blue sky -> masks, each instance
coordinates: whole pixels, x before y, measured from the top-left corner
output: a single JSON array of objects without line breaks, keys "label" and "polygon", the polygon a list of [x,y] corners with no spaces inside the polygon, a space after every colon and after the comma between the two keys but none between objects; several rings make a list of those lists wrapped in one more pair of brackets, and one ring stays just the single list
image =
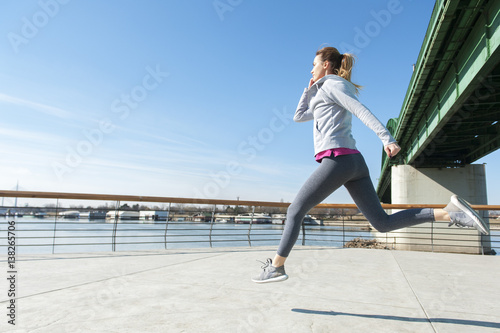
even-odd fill
[{"label": "blue sky", "polygon": [[[291,201],[302,184],[317,166],[313,158],[312,123],[294,123],[291,119],[302,91],[308,83],[315,51],[325,45],[338,47],[342,53],[351,50],[359,57],[352,80],[364,86],[360,99],[385,124],[389,118],[398,116],[426,30],[434,4],[432,0],[295,1],[203,0],[190,1],[152,0],[139,1],[123,0],[97,1],[42,0],[38,1],[3,1],[0,5],[0,113],[1,189],[14,189],[18,180],[23,190],[121,194],[278,201]],[[353,128],[358,148],[365,156],[375,185],[380,172],[381,141],[355,118]],[[487,163],[489,203],[499,203],[500,193],[489,184],[495,184],[493,173],[500,165],[497,151],[477,163]],[[331,203],[352,203],[347,191],[341,189],[326,200]]]}]

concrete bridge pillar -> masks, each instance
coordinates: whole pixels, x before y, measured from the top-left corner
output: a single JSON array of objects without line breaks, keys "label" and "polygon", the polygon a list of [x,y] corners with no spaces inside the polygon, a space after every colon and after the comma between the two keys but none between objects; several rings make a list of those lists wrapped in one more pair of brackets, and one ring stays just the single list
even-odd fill
[{"label": "concrete bridge pillar", "polygon": [[[449,202],[451,194],[457,194],[472,204],[487,204],[485,165],[481,164],[473,164],[460,168],[417,168],[407,165],[392,166],[391,194],[393,204],[441,204],[445,205]],[[447,228],[447,222],[434,222],[399,230],[389,233],[385,236],[389,246],[393,245],[396,249],[447,252],[473,253],[475,254],[488,253],[491,249],[490,237],[482,235],[474,229],[459,228],[455,226]],[[488,211],[478,211],[489,224],[487,217]]]}]

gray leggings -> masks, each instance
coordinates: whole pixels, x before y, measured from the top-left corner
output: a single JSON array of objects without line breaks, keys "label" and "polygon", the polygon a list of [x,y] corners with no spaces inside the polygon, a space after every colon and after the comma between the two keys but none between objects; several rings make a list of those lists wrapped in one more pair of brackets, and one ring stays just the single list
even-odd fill
[{"label": "gray leggings", "polygon": [[400,211],[389,216],[382,208],[370,178],[367,166],[361,154],[351,154],[324,158],[319,166],[304,184],[291,204],[288,208],[286,223],[278,249],[277,254],[287,258],[299,235],[303,219],[309,210],[324,200],[342,185],[346,187],[358,208],[374,228],[381,232],[386,232],[426,222],[434,221],[433,209],[411,209]]}]

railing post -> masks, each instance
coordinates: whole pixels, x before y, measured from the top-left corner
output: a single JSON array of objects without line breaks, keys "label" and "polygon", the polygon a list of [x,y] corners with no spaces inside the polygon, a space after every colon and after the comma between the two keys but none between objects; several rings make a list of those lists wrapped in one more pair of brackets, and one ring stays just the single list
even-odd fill
[{"label": "railing post", "polygon": [[[481,234],[480,233],[480,238],[481,254],[484,255],[485,255],[484,246],[484,239],[485,235]],[[488,226],[490,222],[489,219],[489,210],[483,210],[482,213],[482,218],[488,220]],[[491,253],[491,239],[490,237],[490,242],[489,250]]]},{"label": "railing post", "polygon": [[302,246],[305,246],[305,227],[304,218],[302,221]]},{"label": "railing post", "polygon": [[215,219],[216,204],[213,208],[212,215],[211,224],[209,234],[209,242],[211,249],[212,247],[212,232]]},{"label": "railing post", "polygon": [[54,224],[53,241],[52,250],[52,254],[54,254],[55,249],[56,231],[57,226],[58,210],[58,199],[56,199],[56,204],[55,219]]},{"label": "railing post", "polygon": [[171,203],[169,203],[167,214],[166,220],[166,224],[164,236],[164,244],[166,250],[167,248],[167,234],[169,223],[171,207]]},{"label": "railing post", "polygon": [[[388,248],[388,233],[385,233],[386,245],[385,246],[387,250]],[[387,210],[385,210],[386,212],[387,214]],[[392,213],[392,210],[391,211]]]},{"label": "railing post", "polygon": [[345,218],[344,209],[341,209],[342,217],[342,244],[343,246],[341,247],[345,247]]},{"label": "railing post", "polygon": [[115,214],[113,227],[112,238],[112,251],[115,252],[116,250],[116,242],[117,228],[119,215],[118,213],[119,211],[120,201],[117,201],[115,208]]},{"label": "railing post", "polygon": [[431,221],[431,251],[434,252],[434,221]]},{"label": "railing post", "polygon": [[251,248],[251,231],[254,218],[255,206],[252,206],[252,210],[251,219],[249,225],[248,234],[247,236],[249,245]]}]

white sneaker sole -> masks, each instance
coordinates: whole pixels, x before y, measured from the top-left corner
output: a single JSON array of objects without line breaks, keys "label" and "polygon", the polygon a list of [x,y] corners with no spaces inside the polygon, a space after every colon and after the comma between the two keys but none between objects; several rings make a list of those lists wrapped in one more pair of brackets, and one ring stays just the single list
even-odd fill
[{"label": "white sneaker sole", "polygon": [[288,275],[285,274],[278,277],[268,279],[264,280],[260,280],[252,279],[253,282],[258,283],[263,283],[278,282],[283,281],[288,279]]},{"label": "white sneaker sole", "polygon": [[488,236],[489,232],[487,231],[487,227],[486,225],[482,219],[476,211],[472,209],[468,203],[463,199],[455,195],[454,194],[451,198],[451,202],[457,207],[465,213],[473,220],[475,228],[483,234]]}]

